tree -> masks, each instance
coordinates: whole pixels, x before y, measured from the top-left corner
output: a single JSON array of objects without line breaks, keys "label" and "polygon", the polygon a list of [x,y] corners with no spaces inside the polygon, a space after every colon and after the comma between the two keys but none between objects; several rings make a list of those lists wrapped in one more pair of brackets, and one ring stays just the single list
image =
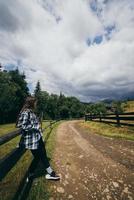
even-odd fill
[{"label": "tree", "polygon": [[52,94],[49,96],[48,107],[48,111],[47,109],[49,117],[52,119],[56,119],[60,118],[59,111],[59,96],[54,94]]},{"label": "tree", "polygon": [[44,116],[42,116],[43,114],[43,106],[44,108],[43,103],[42,93],[40,92],[42,92],[41,89],[40,82],[38,81],[35,88],[34,93],[35,96],[37,100],[37,104],[36,111],[37,115],[41,118]]},{"label": "tree", "polygon": [[97,115],[104,114],[102,115],[106,114],[107,110],[105,104],[103,103],[99,103],[93,104],[94,103],[87,105],[86,110],[86,112],[91,114],[93,115]]},{"label": "tree", "polygon": [[60,108],[60,111],[59,109],[61,119],[65,119],[69,118],[69,109],[66,105],[62,105]]},{"label": "tree", "polygon": [[112,104],[112,108],[113,112],[119,113],[123,113],[123,110],[121,101],[113,101]]},{"label": "tree", "polygon": [[22,74],[21,75],[18,69],[10,71],[9,70],[9,74],[11,78],[11,81],[17,89],[16,92],[16,112],[20,112],[19,111],[23,104],[25,100],[27,95],[29,94],[29,90],[27,86],[27,82],[25,80],[26,77],[24,73]]},{"label": "tree", "polygon": [[28,94],[28,92],[27,83],[26,83],[24,74],[20,74],[18,70],[14,70],[16,71],[5,72],[5,71],[0,72],[0,95],[1,93],[0,100],[0,123],[4,123],[15,122],[15,121],[20,110],[24,102],[25,98]]},{"label": "tree", "polygon": [[35,97],[39,98],[37,97],[40,95],[41,91],[41,86],[39,81],[38,81],[35,88],[34,93]]}]

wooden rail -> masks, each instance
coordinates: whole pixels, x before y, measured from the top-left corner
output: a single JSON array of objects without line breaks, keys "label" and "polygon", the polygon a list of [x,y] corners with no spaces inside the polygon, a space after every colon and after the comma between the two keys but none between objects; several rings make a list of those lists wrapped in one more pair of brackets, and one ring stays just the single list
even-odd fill
[{"label": "wooden rail", "polygon": [[0,145],[4,144],[5,143],[19,135],[20,135],[20,130],[18,130],[11,132],[6,134],[6,135],[0,137]]},{"label": "wooden rail", "polygon": [[[2,181],[5,177],[16,164],[22,156],[26,151],[24,148],[18,146],[18,147],[15,148],[8,154],[3,158],[0,161],[0,181]],[[26,173],[23,178],[17,191],[16,192],[15,197],[14,195],[13,200],[22,200],[26,199],[31,188],[33,180],[31,178],[29,182],[26,182],[26,180],[28,176],[31,165],[35,165],[34,160],[35,159],[33,159]],[[0,145],[3,145],[12,139],[20,135],[20,130],[18,130],[9,133],[5,135],[0,137]],[[47,134],[45,138],[45,142],[47,142],[48,139],[53,128],[53,124],[58,123],[56,122],[60,120],[55,120],[57,121],[50,121],[50,124],[46,126],[43,130],[43,131],[49,128],[50,128],[50,130]]]},{"label": "wooden rail", "polygon": [[[100,113],[99,115],[95,115],[91,113],[85,115],[85,121],[94,121],[98,122],[97,121],[106,123],[110,123],[117,124],[117,126],[123,125],[130,126],[134,126],[134,112],[120,113],[120,114],[116,112],[117,113],[113,113],[105,114],[105,115]],[[110,120],[112,121],[109,121]]]}]

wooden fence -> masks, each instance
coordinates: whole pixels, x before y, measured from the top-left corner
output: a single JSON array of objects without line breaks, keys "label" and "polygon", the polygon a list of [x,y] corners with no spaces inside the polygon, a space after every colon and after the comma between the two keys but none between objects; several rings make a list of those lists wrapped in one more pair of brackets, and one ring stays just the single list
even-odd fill
[{"label": "wooden fence", "polygon": [[[16,164],[19,160],[21,157],[26,151],[24,148],[18,146],[18,147],[15,148],[8,154],[3,158],[0,161],[0,181],[2,181],[5,177]],[[29,172],[29,170],[31,167],[31,165],[35,165],[34,160],[35,159],[33,159],[26,173],[21,181],[21,182],[17,191],[13,198],[13,200],[23,200],[27,198],[32,185],[33,180],[32,178],[27,182],[26,180],[28,176]],[[5,135],[0,137],[0,145],[4,145],[7,142],[19,135],[20,135],[20,130],[18,130],[9,133]],[[45,142],[47,142],[48,139],[53,128],[53,124],[55,124],[58,120],[56,121],[50,121],[50,124],[43,129],[43,132],[45,128],[46,129],[50,128],[50,130],[47,134],[45,138]]]},{"label": "wooden fence", "polygon": [[117,124],[117,126],[124,125],[130,126],[134,126],[134,112],[120,113],[120,114],[116,112],[117,113],[113,113],[105,114],[105,115],[100,113],[99,115],[95,115],[91,113],[85,115],[85,121],[90,121],[88,120],[93,121],[99,122],[110,123]]}]

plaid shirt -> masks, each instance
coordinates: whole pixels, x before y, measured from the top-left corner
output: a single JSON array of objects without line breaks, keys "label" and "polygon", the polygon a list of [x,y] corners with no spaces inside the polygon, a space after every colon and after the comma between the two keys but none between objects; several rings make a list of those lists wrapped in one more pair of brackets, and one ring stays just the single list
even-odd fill
[{"label": "plaid shirt", "polygon": [[37,117],[32,110],[27,109],[22,112],[21,112],[17,123],[17,127],[20,128],[21,128],[22,136],[20,142],[21,146],[22,145],[27,149],[38,149],[39,141],[40,140],[42,136],[42,132],[41,130],[39,121]]}]

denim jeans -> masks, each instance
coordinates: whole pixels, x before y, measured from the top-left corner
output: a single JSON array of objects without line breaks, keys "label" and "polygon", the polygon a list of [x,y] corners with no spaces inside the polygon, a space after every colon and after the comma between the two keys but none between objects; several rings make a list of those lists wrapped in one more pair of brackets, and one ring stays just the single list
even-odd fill
[{"label": "denim jeans", "polygon": [[34,170],[39,162],[40,161],[41,161],[45,169],[49,167],[50,165],[47,155],[44,143],[42,139],[42,137],[39,141],[39,145],[38,149],[32,150],[31,151],[34,157],[33,163],[30,168],[30,173],[33,173],[34,171]]}]

